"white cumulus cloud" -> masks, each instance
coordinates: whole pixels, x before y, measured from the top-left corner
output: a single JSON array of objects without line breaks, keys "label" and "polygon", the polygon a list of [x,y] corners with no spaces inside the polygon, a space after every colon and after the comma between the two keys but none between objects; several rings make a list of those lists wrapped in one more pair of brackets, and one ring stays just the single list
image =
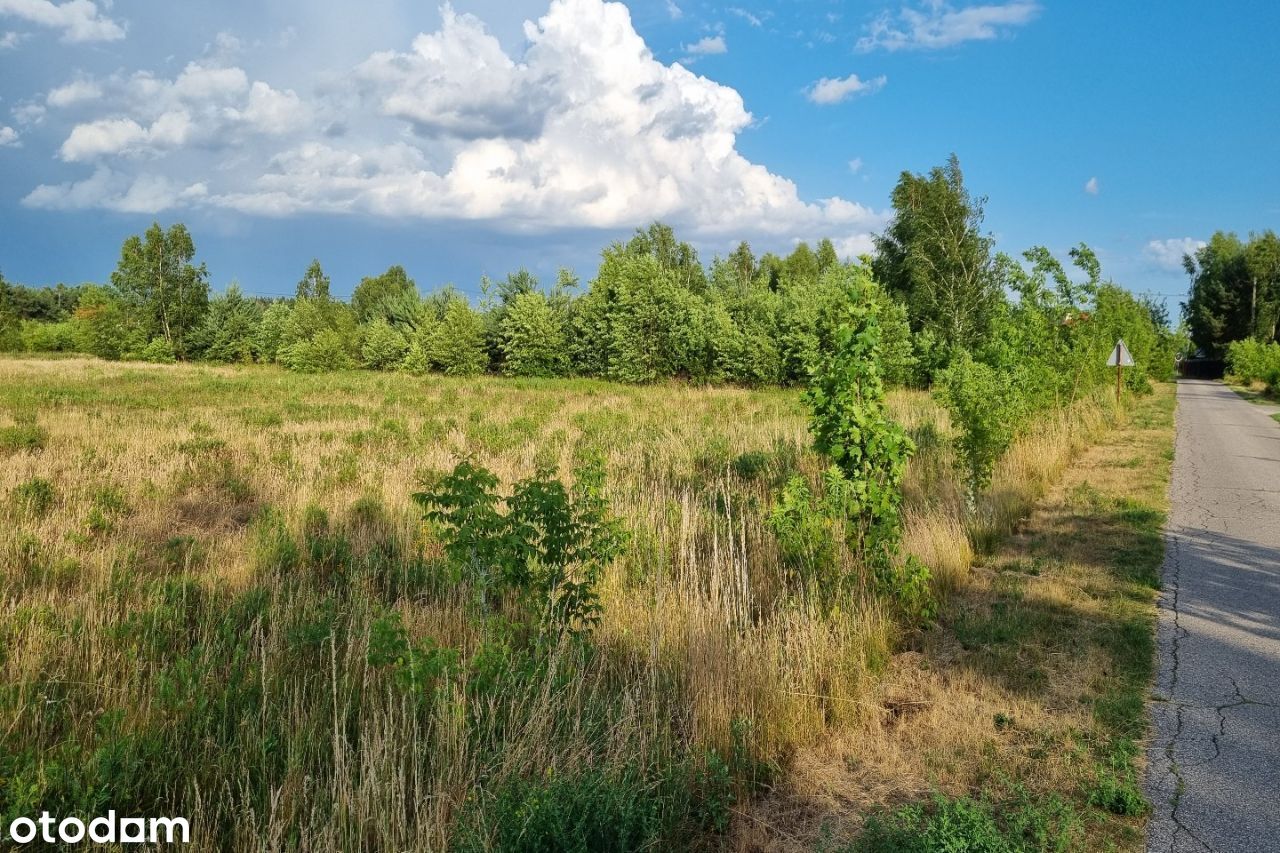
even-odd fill
[{"label": "white cumulus cloud", "polygon": [[1013,28],[1030,23],[1040,12],[1040,4],[1034,0],[1012,0],[1008,2],[963,6],[958,8],[943,0],[926,0],[918,6],[903,6],[896,14],[886,11],[872,21],[856,44],[857,49],[864,52],[879,49],[890,51],[907,50],[933,50],[947,48],[970,41],[993,40]]},{"label": "white cumulus cloud", "polygon": [[123,25],[103,15],[99,5],[92,0],[69,0],[60,4],[45,0],[0,0],[0,14],[18,18],[36,25],[59,30],[64,41],[71,42],[115,41],[125,37],[125,29]]},{"label": "white cumulus cloud", "polygon": [[98,83],[90,79],[77,79],[50,91],[46,97],[46,105],[57,108],[65,108],[86,101],[92,101],[102,96],[102,90]]},{"label": "white cumulus cloud", "polygon": [[806,89],[806,96],[811,102],[821,105],[837,104],[856,96],[872,94],[881,90],[887,82],[887,77],[882,75],[868,80],[863,80],[855,73],[842,78],[821,78]]},{"label": "white cumulus cloud", "polygon": [[15,147],[19,145],[19,134],[12,127],[6,126],[0,126],[0,147]]},{"label": "white cumulus cloud", "polygon": [[884,224],[887,215],[845,198],[802,200],[793,182],[744,157],[735,146],[753,120],[738,91],[656,58],[635,29],[625,5],[599,0],[553,0],[545,16],[525,25],[526,44],[519,52],[507,53],[479,19],[445,8],[441,29],[419,35],[406,48],[378,51],[314,93],[282,90],[206,58],[168,80],[141,73],[97,80],[104,95],[68,134],[60,150],[65,161],[92,164],[93,174],[78,181],[36,187],[24,200],[30,206],[134,210],[144,207],[219,207],[264,216],[322,213],[469,221],[500,231],[541,232],[583,228],[622,229],[662,218],[700,240],[769,239],[775,244],[829,236],[850,249],[869,247],[869,234]]},{"label": "white cumulus cloud", "polygon": [[1097,196],[1100,192],[1100,184],[1099,180],[1096,176],[1091,178],[1084,184],[1084,191],[1090,195]]},{"label": "white cumulus cloud", "polygon": [[1183,260],[1186,255],[1193,255],[1197,251],[1207,245],[1205,241],[1189,237],[1151,240],[1144,248],[1144,255],[1149,262],[1162,269],[1170,271],[1179,271],[1183,269]]},{"label": "white cumulus cloud", "polygon": [[726,42],[722,35],[704,37],[693,44],[683,46],[685,53],[692,57],[725,54],[728,50]]}]

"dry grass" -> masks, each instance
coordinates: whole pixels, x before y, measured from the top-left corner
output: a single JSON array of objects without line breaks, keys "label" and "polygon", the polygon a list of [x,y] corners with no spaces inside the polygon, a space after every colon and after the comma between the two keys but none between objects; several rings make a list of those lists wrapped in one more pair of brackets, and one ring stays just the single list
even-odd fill
[{"label": "dry grass", "polygon": [[[620,386],[600,382],[427,378],[369,374],[295,376],[275,369],[0,359],[0,412],[40,428],[39,445],[8,450],[0,471],[0,551],[7,568],[0,605],[3,758],[8,810],[82,807],[71,778],[107,786],[103,801],[190,813],[203,849],[438,849],[446,845],[460,815],[496,808],[476,793],[531,774],[557,778],[594,766],[658,765],[743,752],[766,764],[794,764],[796,785],[816,784],[815,743],[830,751],[844,732],[871,739],[882,726],[888,688],[934,702],[924,685],[875,686],[899,634],[891,618],[868,592],[827,613],[796,599],[764,519],[780,481],[793,472],[817,476],[803,409],[795,392]],[[363,566],[385,552],[430,565],[439,550],[409,499],[423,480],[469,454],[509,484],[547,465],[567,476],[577,460],[595,452],[606,458],[612,504],[634,534],[633,546],[602,583],[603,616],[592,656],[571,648],[524,692],[477,696],[462,677],[448,677],[424,706],[399,692],[365,660],[370,624],[397,611],[414,639],[428,638],[472,661],[502,645],[493,626],[476,620],[465,589],[409,578],[405,560],[354,573],[339,589],[329,577],[298,578],[270,570],[260,522],[272,512],[297,539],[309,507],[322,508]],[[950,454],[945,413],[924,393],[894,392],[889,405],[921,444],[907,476],[907,549],[926,559],[942,589],[961,588],[974,557]],[[1097,411],[1084,406],[1013,448],[977,521],[982,537],[1012,528],[1100,424]],[[49,506],[35,513],[18,497],[35,480],[50,484]],[[924,719],[913,699],[902,704],[898,718]],[[175,754],[178,772],[155,766]]]}]

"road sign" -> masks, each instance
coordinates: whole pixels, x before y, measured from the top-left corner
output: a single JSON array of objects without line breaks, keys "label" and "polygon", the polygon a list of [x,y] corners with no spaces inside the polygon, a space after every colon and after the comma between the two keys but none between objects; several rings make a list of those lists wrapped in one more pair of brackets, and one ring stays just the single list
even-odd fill
[{"label": "road sign", "polygon": [[1123,340],[1118,340],[1107,362],[1107,367],[1132,367],[1135,363]]},{"label": "road sign", "polygon": [[1116,367],[1116,399],[1118,405],[1121,398],[1123,367],[1133,367],[1135,363],[1122,338],[1116,344],[1107,362],[1107,367]]}]

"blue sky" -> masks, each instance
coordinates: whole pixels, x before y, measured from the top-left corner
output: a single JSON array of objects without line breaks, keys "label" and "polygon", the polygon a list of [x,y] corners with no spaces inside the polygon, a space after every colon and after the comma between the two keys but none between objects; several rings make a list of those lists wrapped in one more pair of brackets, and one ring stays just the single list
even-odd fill
[{"label": "blue sky", "polygon": [[251,294],[289,294],[312,256],[320,258],[339,292],[397,262],[426,290],[449,281],[474,294],[479,278],[527,266],[549,281],[563,264],[590,278],[602,246],[657,217],[671,222],[710,259],[744,237],[758,250],[787,251],[796,240],[831,236],[844,253],[863,252],[888,215],[888,195],[901,170],[923,171],[957,152],[972,190],[988,197],[987,226],[1008,253],[1041,243],[1060,255],[1081,240],[1097,249],[1107,274],[1134,290],[1165,294],[1173,307],[1187,288],[1178,258],[1214,231],[1274,229],[1280,216],[1280,75],[1274,49],[1280,11],[1270,2],[1142,4],[1055,0],[881,2],[642,0],[621,5],[592,0],[455,0],[454,4],[369,0],[359,5],[281,0],[178,4],[139,0],[0,0],[0,272],[33,284],[106,279],[124,238],[155,220],[188,223],[217,290],[235,278]]}]

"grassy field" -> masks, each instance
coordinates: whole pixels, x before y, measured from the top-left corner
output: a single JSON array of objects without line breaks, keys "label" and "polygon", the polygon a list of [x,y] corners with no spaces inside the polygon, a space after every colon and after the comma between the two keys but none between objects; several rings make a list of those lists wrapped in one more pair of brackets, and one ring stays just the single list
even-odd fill
[{"label": "grassy field", "polygon": [[[968,585],[973,548],[1014,529],[1112,415],[1092,402],[1046,420],[1006,455],[975,516],[966,516],[945,413],[923,392],[894,392],[890,406],[921,447],[908,472],[906,547],[930,565],[939,592],[956,592],[938,630],[919,633],[900,623],[869,580],[837,608],[817,606],[765,523],[781,485],[793,474],[820,479],[798,393],[556,380],[455,379],[362,373],[300,376],[273,369],[0,359],[0,515],[0,816],[120,812],[189,816],[199,849],[561,849],[572,839],[597,849],[777,843],[791,831],[767,812],[785,787],[808,784],[814,748],[863,739],[849,773],[883,782],[854,806],[900,803],[934,787],[956,794],[987,782],[1001,766],[1020,779],[1042,742],[1053,788],[1068,732],[1040,711],[1051,696],[1111,695],[1087,677],[1114,643],[1148,628],[1150,597],[1139,585],[1076,568],[1072,550],[1020,534],[1024,556],[988,558]],[[630,545],[601,581],[602,618],[589,644],[567,643],[535,659],[524,653],[503,622],[483,614],[442,558],[438,534],[409,496],[465,456],[491,468],[506,485],[549,467],[567,479],[581,460],[603,457],[611,506],[630,532]],[[1130,669],[1111,669],[1116,697],[1094,703],[1103,722],[1070,718],[1083,733],[1115,716],[1118,745],[1134,723]],[[1040,636],[1083,601],[1094,615],[1082,654]],[[1070,499],[1125,521],[1129,507],[1096,482]],[[976,698],[956,710],[941,707],[948,682],[970,678]],[[954,760],[927,739],[969,737],[984,718],[987,729]],[[908,718],[919,742],[899,747],[883,731]],[[1087,766],[1124,754],[1081,740]]]},{"label": "grassy field", "polygon": [[745,839],[782,836],[794,850],[858,851],[1144,849],[1146,804],[1141,793],[1141,743],[1148,729],[1145,708],[1154,662],[1154,620],[1173,445],[1174,388],[1162,384],[1071,465],[1061,480],[996,552],[975,564],[969,582],[948,599],[935,628],[913,636],[868,696],[885,711],[797,756],[788,783],[758,803],[752,823],[743,825]]}]

